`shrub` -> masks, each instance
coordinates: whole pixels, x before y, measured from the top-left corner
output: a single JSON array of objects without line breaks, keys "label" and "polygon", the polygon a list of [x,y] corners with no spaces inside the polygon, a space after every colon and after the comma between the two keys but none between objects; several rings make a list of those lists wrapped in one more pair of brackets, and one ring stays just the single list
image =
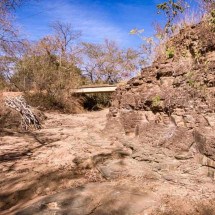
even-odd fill
[{"label": "shrub", "polygon": [[215,9],[211,11],[210,16],[209,23],[212,27],[213,31],[215,30]]},{"label": "shrub", "polygon": [[101,93],[97,94],[90,94],[84,95],[83,99],[84,99],[83,105],[84,109],[89,110],[100,110],[102,109],[110,106],[110,102],[111,94],[106,94]]},{"label": "shrub", "polygon": [[25,95],[24,96],[26,100],[31,106],[36,107],[41,110],[57,110],[66,113],[78,113],[83,112],[83,108],[82,99],[79,97],[72,96],[66,97],[63,93],[59,95],[52,95],[42,92],[38,92],[36,93],[25,93]]},{"label": "shrub", "polygon": [[171,47],[172,48],[167,48],[166,51],[166,57],[169,59],[174,57],[174,52],[175,52],[173,48]]},{"label": "shrub", "polygon": [[159,95],[156,95],[156,96],[152,98],[152,107],[156,107],[160,105],[161,99]]}]

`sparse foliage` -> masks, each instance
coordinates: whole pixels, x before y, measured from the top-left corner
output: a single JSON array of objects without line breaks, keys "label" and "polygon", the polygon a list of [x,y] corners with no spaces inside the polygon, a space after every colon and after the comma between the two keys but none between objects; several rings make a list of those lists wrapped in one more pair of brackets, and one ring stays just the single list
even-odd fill
[{"label": "sparse foliage", "polygon": [[134,74],[137,72],[139,63],[140,57],[139,53],[135,50],[130,48],[131,49],[120,49],[118,45],[114,41],[105,40],[103,44],[83,43],[83,49],[85,61],[83,69],[84,71],[84,75],[86,75],[92,83],[110,83],[108,84],[116,83],[123,79],[123,78],[127,78],[131,77],[132,73]]},{"label": "sparse foliage", "polygon": [[180,0],[175,1],[173,0],[169,0],[157,5],[158,13],[159,13],[163,12],[165,15],[167,19],[167,21],[165,25],[165,29],[166,33],[172,33],[174,31],[174,27],[173,23],[175,19],[179,14],[183,13],[188,6],[186,1]]},{"label": "sparse foliage", "polygon": [[12,11],[21,4],[22,1],[20,0],[1,0],[0,3],[0,53],[1,55],[5,53],[12,55],[14,55],[14,50],[16,50],[16,47],[19,46],[22,41],[18,36],[18,31],[16,27],[13,22],[15,20],[14,19]]},{"label": "sparse foliage", "polygon": [[[162,12],[165,14],[167,20],[165,26],[165,30],[167,34],[171,35],[175,30],[175,22],[180,15],[183,15],[187,8],[188,9],[190,6],[190,2],[186,0],[168,0],[162,3],[158,4],[157,3],[158,14]],[[213,0],[196,0],[196,1],[199,5],[199,6],[198,10],[199,14],[210,14],[210,12],[212,16],[212,12],[215,8],[215,1]]]},{"label": "sparse foliage", "polygon": [[46,108],[47,104],[56,105],[57,109],[64,108],[67,103],[71,103],[71,90],[77,87],[81,82],[81,72],[77,65],[80,59],[78,46],[76,41],[78,38],[77,32],[73,30],[69,23],[54,23],[54,35],[48,35],[38,41],[26,44],[26,50],[16,63],[13,69],[14,73],[10,80],[20,91],[23,91],[27,94],[32,90],[39,95],[43,94],[49,102],[46,102]]},{"label": "sparse foliage", "polygon": [[11,70],[12,64],[13,66],[21,52],[24,50],[25,43],[24,40],[20,39],[19,37],[19,33],[14,23],[13,11],[20,5],[22,1],[20,0],[1,0],[0,3],[0,73],[1,79],[0,88],[4,87],[7,85],[6,81],[6,77],[7,77]]},{"label": "sparse foliage", "polygon": [[[79,84],[80,75],[80,71],[76,65],[77,56],[69,51],[72,47],[71,43],[74,42],[73,37],[72,38],[73,32],[71,28],[69,31],[69,25],[65,25],[66,30],[64,31],[64,25],[59,23],[55,26],[56,34],[45,37],[33,44],[29,44],[29,46],[26,52],[16,65],[16,72],[13,77],[12,80],[20,89],[25,91],[28,90],[46,91],[49,95],[57,95],[63,90],[68,93],[71,88],[73,88]],[[61,31],[59,32],[57,27],[61,28]],[[65,32],[62,35],[60,32]]]},{"label": "sparse foliage", "polygon": [[[81,33],[73,29],[70,23],[54,22],[51,26],[54,33],[46,36],[35,42],[27,42],[19,38],[17,29],[13,24],[13,11],[23,0],[2,0],[0,3],[0,88],[7,86],[9,81],[18,89],[27,93],[32,90],[40,95],[44,94],[48,96],[52,104],[64,97],[66,101],[70,95],[71,89],[75,88],[81,84],[92,84],[102,83],[113,84],[136,75],[142,66],[146,66],[150,64],[161,55],[167,58],[172,58],[176,56],[174,47],[167,47],[166,42],[173,33],[177,33],[176,26],[177,18],[184,15],[185,10],[188,8],[188,1],[184,0],[164,0],[164,2],[157,5],[158,13],[163,13],[167,19],[164,29],[158,23],[155,27],[157,32],[149,38],[143,35],[145,29],[134,29],[130,31],[130,34],[138,35],[142,39],[143,43],[139,50],[135,50],[131,48],[125,49],[120,48],[115,42],[107,39],[102,43],[98,44],[83,42],[80,46],[79,40]],[[200,2],[203,11],[209,14],[208,18],[210,25],[215,26],[215,0],[195,0]],[[198,52],[194,54],[198,57]]]}]

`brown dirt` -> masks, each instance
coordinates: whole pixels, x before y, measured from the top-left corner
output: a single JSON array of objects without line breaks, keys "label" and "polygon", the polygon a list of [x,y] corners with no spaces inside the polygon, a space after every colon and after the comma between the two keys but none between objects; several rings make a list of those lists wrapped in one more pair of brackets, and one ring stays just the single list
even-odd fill
[{"label": "brown dirt", "polygon": [[2,214],[13,214],[15,210],[21,208],[32,199],[56,192],[69,187],[75,187],[86,182],[91,177],[89,173],[84,177],[81,176],[86,173],[78,169],[73,161],[77,153],[81,153],[85,152],[88,154],[93,153],[93,145],[91,148],[90,144],[100,144],[101,136],[95,134],[98,132],[105,126],[105,111],[95,113],[76,115],[68,115],[53,113],[47,114],[48,118],[43,127],[40,131],[30,132],[12,132],[10,129],[3,132],[0,138],[0,168],[1,172],[0,181],[0,207],[2,211]]},{"label": "brown dirt", "polygon": [[[211,201],[215,198],[215,187],[213,179],[207,177],[206,168],[196,163],[194,158],[187,158],[190,160],[176,160],[170,150],[145,145],[140,145],[137,138],[135,139],[117,132],[108,134],[108,130],[104,131],[106,123],[106,115],[108,110],[99,111],[76,115],[72,115],[53,113],[46,113],[48,118],[40,131],[28,132],[15,132],[8,130],[0,138],[0,214],[5,215],[14,214],[29,205],[34,204],[43,197],[52,194],[59,193],[70,188],[75,188],[86,184],[86,193],[97,196],[97,203],[102,204],[98,199],[100,190],[103,192],[111,191],[110,195],[107,193],[107,199],[115,195],[113,190],[123,190],[121,195],[131,189],[140,192],[149,193],[150,199],[150,208],[147,204],[147,199],[145,195],[140,198],[135,194],[139,205],[134,207],[136,211],[138,207],[142,210],[140,206],[146,205],[147,211],[141,212],[136,212],[129,206],[130,213],[126,213],[127,209],[120,213],[108,213],[108,208],[113,207],[112,202],[97,211],[97,206],[91,208],[91,214],[102,214],[98,211],[106,210],[105,214],[202,214],[215,214],[214,206]],[[89,183],[94,184],[95,182],[94,192],[90,191]],[[60,196],[53,198],[58,201],[56,198],[64,198],[66,194],[62,193]],[[133,198],[131,193],[131,197],[126,198],[122,197],[122,201],[128,201],[128,198]],[[54,214],[42,212],[40,214]],[[137,150],[133,147],[135,146],[140,148]],[[67,206],[69,201],[74,201],[67,199]],[[104,187],[97,186],[98,183]],[[32,212],[27,214],[37,214]],[[74,214],[70,212],[64,214]],[[83,212],[78,214],[88,214]],[[145,204],[140,203],[144,200]],[[121,201],[117,203],[121,205]]]}]

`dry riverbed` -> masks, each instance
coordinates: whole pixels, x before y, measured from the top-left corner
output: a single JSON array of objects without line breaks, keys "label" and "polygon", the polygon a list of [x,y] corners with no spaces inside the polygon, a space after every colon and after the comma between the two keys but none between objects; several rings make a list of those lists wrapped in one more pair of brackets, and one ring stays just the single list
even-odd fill
[{"label": "dry riverbed", "polygon": [[[205,175],[206,170],[201,165],[197,165],[194,159],[187,161],[176,160],[170,150],[140,145],[137,138],[128,137],[119,132],[111,133],[105,130],[107,109],[102,111],[73,115],[54,113],[46,113],[48,118],[44,123],[42,130],[31,132],[18,132],[6,131],[0,135],[0,214],[8,215],[17,213],[22,214],[80,214],[144,214],[215,214],[214,206],[215,192],[214,180]],[[135,145],[140,149],[135,151]],[[144,149],[144,153],[140,150]]]}]

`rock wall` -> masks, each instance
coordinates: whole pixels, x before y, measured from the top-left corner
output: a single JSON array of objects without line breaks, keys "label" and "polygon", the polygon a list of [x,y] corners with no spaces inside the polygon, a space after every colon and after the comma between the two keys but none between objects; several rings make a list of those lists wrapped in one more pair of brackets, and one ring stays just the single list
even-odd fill
[{"label": "rock wall", "polygon": [[[177,153],[180,152],[188,152],[191,150],[197,152],[199,161],[204,165],[215,168],[215,137],[214,133],[215,129],[215,33],[204,22],[200,24],[183,29],[166,43],[166,49],[150,67],[142,69],[141,75],[132,79],[125,85],[118,88],[114,94],[111,107],[108,116],[108,120],[107,129],[121,130],[125,135],[136,136],[143,145],[146,144],[155,147],[164,147],[172,150]],[[168,56],[168,49],[172,49],[172,56]]]}]

